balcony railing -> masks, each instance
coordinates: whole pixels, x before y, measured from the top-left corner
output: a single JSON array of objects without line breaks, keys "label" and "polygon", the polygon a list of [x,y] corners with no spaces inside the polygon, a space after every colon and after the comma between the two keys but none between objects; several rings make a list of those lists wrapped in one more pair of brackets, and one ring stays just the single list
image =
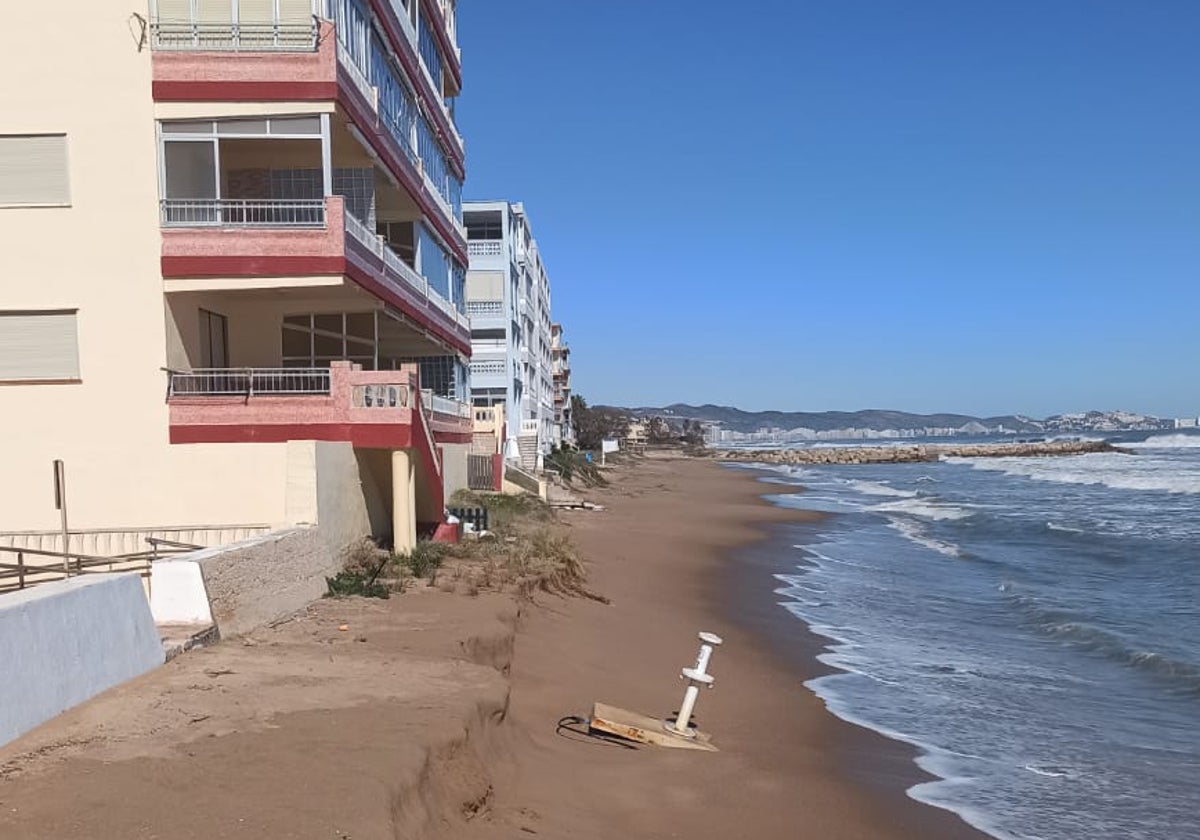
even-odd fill
[{"label": "balcony railing", "polygon": [[470,371],[473,376],[502,376],[506,374],[507,364],[505,360],[484,360],[470,362]]},{"label": "balcony railing", "polygon": [[413,408],[411,392],[407,384],[359,384],[352,386],[351,395],[351,405],[356,408]]},{"label": "balcony railing", "polygon": [[396,275],[397,280],[407,286],[415,293],[440,310],[452,321],[462,328],[469,329],[469,321],[465,315],[457,311],[451,303],[430,287],[428,281],[409,266],[376,234],[368,227],[350,213],[345,213],[345,228],[348,235],[366,247],[382,260],[389,273]]},{"label": "balcony railing", "polygon": [[504,304],[502,300],[477,300],[475,301],[466,301],[466,310],[468,315],[477,317],[496,316],[503,316]]},{"label": "balcony railing", "polygon": [[210,368],[185,371],[168,371],[168,397],[260,396],[330,395],[331,391],[331,376],[329,368]]},{"label": "balcony railing", "polygon": [[284,201],[249,199],[162,199],[161,204],[161,218],[163,227],[257,227],[318,228],[325,226],[325,199]]},{"label": "balcony railing", "polygon": [[434,394],[430,391],[424,390],[422,394],[424,404],[430,408],[434,414],[439,414],[469,420],[473,417],[471,404]]},{"label": "balcony railing", "polygon": [[318,41],[318,21],[314,18],[310,23],[243,24],[239,23],[207,23],[191,21],[151,21],[151,49],[165,51],[279,52],[311,52],[316,50]]},{"label": "balcony railing", "polygon": [[468,240],[468,252],[469,256],[498,256],[502,254],[502,242],[499,240]]}]

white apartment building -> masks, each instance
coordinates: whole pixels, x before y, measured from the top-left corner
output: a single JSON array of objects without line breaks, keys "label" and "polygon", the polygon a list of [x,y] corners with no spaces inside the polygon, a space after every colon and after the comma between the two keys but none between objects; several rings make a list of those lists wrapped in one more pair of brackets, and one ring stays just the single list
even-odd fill
[{"label": "white apartment building", "polygon": [[553,381],[553,400],[555,416],[553,431],[555,438],[554,443],[559,446],[574,446],[576,442],[571,403],[571,380],[570,347],[563,334],[563,326],[559,323],[552,323],[551,328],[552,371]]},{"label": "white apartment building", "polygon": [[524,205],[501,200],[466,202],[462,211],[468,239],[469,267],[466,285],[466,310],[471,317],[472,357],[470,372],[471,397],[475,407],[505,405],[506,440],[504,454],[508,460],[520,460],[527,469],[535,466],[539,455],[546,454],[561,437],[555,430],[550,284]]},{"label": "white apartment building", "polygon": [[345,537],[392,534],[399,549],[414,543],[418,527],[441,522],[445,494],[464,483],[472,420],[466,387],[471,335],[464,307],[467,246],[460,205],[464,150],[452,113],[462,83],[452,0],[94,0],[72,4],[66,16],[33,2],[6,8],[12,39],[0,58],[6,83],[0,90],[0,440],[0,532],[52,531],[60,527],[49,480],[54,459],[65,462],[72,528],[137,532],[185,525],[220,536],[297,525],[328,525]]}]

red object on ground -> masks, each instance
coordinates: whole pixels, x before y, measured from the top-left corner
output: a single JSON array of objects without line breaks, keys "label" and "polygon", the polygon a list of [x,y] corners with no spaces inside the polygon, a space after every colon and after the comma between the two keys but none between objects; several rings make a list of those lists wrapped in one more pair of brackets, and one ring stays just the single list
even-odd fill
[{"label": "red object on ground", "polygon": [[432,537],[432,542],[456,544],[460,541],[461,533],[461,523],[453,524],[442,521],[436,528]]}]

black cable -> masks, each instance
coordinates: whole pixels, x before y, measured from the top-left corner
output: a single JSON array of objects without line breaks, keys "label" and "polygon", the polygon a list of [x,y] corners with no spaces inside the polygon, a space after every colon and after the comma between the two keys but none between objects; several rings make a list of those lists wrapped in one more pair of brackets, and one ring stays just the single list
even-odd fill
[{"label": "black cable", "polygon": [[610,734],[596,731],[591,729],[589,719],[578,715],[567,715],[557,721],[555,733],[560,736],[572,740],[588,742],[634,750],[638,747],[626,740]]}]

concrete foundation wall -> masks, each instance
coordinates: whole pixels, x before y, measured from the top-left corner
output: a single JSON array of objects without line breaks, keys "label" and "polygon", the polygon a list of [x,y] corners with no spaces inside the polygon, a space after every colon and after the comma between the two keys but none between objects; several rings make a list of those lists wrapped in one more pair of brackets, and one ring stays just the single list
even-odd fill
[{"label": "concrete foundation wall", "polygon": [[0,596],[0,745],[10,741],[56,715],[112,687],[163,664],[164,655],[139,576],[130,574],[82,576]]},{"label": "concrete foundation wall", "polygon": [[187,560],[197,563],[201,570],[213,617],[222,637],[239,635],[297,610],[326,592],[326,578],[334,575],[340,568],[340,559],[316,527],[280,531],[235,545],[211,549],[187,555]]}]

